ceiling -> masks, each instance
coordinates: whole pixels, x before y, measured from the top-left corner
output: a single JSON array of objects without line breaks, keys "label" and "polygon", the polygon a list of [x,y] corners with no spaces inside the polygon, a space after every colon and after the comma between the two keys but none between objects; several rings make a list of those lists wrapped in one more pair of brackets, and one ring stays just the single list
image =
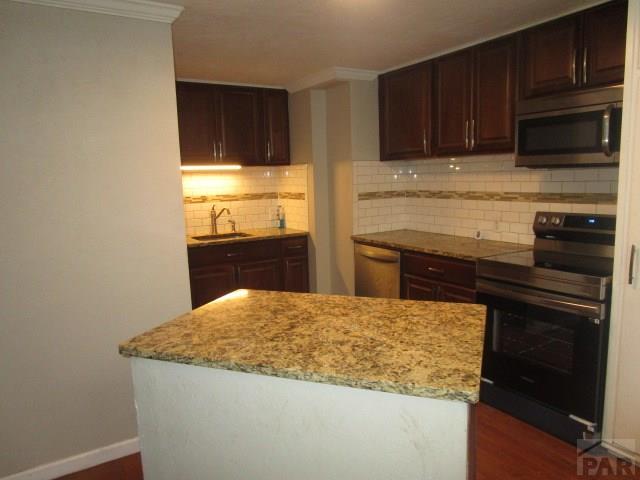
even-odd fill
[{"label": "ceiling", "polygon": [[269,0],[168,0],[186,7],[173,26],[176,74],[180,78],[280,86],[290,86],[332,67],[344,67],[367,70],[382,71],[449,50],[597,3],[591,0]]}]

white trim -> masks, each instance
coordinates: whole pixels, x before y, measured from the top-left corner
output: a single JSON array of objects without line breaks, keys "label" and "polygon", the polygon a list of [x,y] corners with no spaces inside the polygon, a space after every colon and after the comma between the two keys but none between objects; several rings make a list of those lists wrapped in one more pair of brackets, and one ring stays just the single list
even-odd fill
[{"label": "white trim", "polygon": [[628,256],[631,242],[628,236],[630,219],[632,214],[631,196],[633,188],[637,188],[633,183],[637,177],[633,167],[638,152],[637,131],[640,118],[639,104],[640,88],[640,5],[633,0],[629,5],[627,28],[625,67],[622,126],[621,151],[619,167],[618,196],[616,218],[616,244],[614,256],[614,271],[612,285],[611,314],[609,338],[603,426],[603,438],[616,438],[615,426],[617,392],[619,377],[620,347],[624,323],[633,319],[623,319]]},{"label": "white trim", "polygon": [[332,67],[294,81],[287,85],[287,90],[292,93],[310,88],[322,88],[339,82],[355,80],[361,80],[370,81],[376,79],[380,72],[376,71],[357,69],[345,67]]},{"label": "white trim", "polygon": [[60,460],[1,478],[0,480],[51,480],[120,458],[129,455],[139,452],[140,450],[138,437],[133,438]]},{"label": "white trim", "polygon": [[614,444],[607,441],[603,441],[602,446],[610,453],[614,456],[618,458],[632,462],[636,465],[640,466],[640,454],[635,453],[628,450],[622,447],[619,447]]},{"label": "white trim", "polygon": [[83,11],[87,12],[119,16],[165,23],[173,23],[179,16],[184,8],[180,6],[168,4],[147,0],[12,0],[16,2]]},{"label": "white trim", "polygon": [[503,31],[462,44],[422,57],[405,62],[383,70],[378,73],[385,73],[432,59],[470,47],[495,39],[527,29],[534,26],[542,24],[555,19],[591,8],[600,4],[606,3],[611,0],[586,0],[583,4],[570,9],[565,10],[560,13],[536,21],[521,25],[515,28]]},{"label": "white trim", "polygon": [[181,77],[177,77],[176,80],[177,81],[189,82],[194,83],[213,84],[235,86],[250,87],[261,88],[282,89],[286,88],[283,86],[273,85],[259,84],[243,83],[223,81],[198,79]]}]

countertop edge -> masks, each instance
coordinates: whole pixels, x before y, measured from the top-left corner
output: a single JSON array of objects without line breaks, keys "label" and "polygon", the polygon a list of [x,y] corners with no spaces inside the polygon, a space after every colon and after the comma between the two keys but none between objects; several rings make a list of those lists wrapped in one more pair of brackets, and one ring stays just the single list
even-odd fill
[{"label": "countertop edge", "polygon": [[224,245],[246,243],[276,239],[298,237],[307,237],[309,232],[300,230],[301,231],[292,231],[284,233],[275,234],[255,235],[244,237],[207,241],[203,241],[193,240],[191,236],[187,236],[188,241],[187,244],[187,248],[196,248],[220,245]]},{"label": "countertop edge", "polygon": [[479,400],[479,390],[480,378],[478,374],[478,391],[470,391],[432,388],[433,387],[398,384],[394,382],[386,382],[359,380],[333,375],[328,375],[312,372],[303,372],[292,370],[277,369],[264,365],[256,365],[233,362],[216,361],[187,357],[180,357],[173,355],[166,355],[153,351],[142,351],[138,349],[128,349],[122,343],[119,347],[119,353],[124,357],[128,358],[133,357],[210,368],[276,377],[318,383],[396,394],[426,398],[464,402],[470,404],[476,404]]},{"label": "countertop edge", "polygon": [[[467,261],[471,262],[475,262],[480,259],[494,256],[499,254],[494,253],[486,255],[470,255],[432,248],[425,246],[421,247],[395,242],[368,238],[365,234],[355,234],[350,237],[352,241],[377,247],[393,249],[399,251],[407,251],[435,255]],[[526,251],[531,249],[531,246],[519,244],[514,244],[514,248],[502,253],[514,253],[520,251]]]}]

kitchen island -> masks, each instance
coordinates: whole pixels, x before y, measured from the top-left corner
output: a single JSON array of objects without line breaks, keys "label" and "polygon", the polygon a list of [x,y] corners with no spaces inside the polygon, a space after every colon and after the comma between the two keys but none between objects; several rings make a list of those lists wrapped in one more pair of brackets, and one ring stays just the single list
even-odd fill
[{"label": "kitchen island", "polygon": [[119,346],[121,354],[131,357],[143,463],[146,479],[392,479],[473,479],[473,408],[478,399],[486,307],[478,305],[244,290],[239,290],[142,334]]}]

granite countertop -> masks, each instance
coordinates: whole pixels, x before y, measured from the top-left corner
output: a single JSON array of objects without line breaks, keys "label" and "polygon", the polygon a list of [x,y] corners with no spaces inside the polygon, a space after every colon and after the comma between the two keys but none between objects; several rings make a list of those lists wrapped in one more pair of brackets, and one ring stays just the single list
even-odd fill
[{"label": "granite countertop", "polygon": [[120,345],[120,353],[124,355],[323,383],[423,397],[446,399],[474,403],[478,401],[486,308],[482,305],[248,290],[238,290],[217,300],[159,326]]},{"label": "granite countertop", "polygon": [[251,235],[246,237],[227,238],[214,240],[203,241],[197,240],[191,236],[187,236],[187,244],[188,248],[233,243],[240,243],[290,237],[306,236],[308,232],[300,230],[285,228],[284,229],[273,227],[274,228],[248,229],[239,231],[239,233],[245,233]]},{"label": "granite countertop", "polygon": [[397,230],[368,234],[355,235],[351,237],[354,241],[371,245],[432,254],[474,261],[480,258],[533,249],[528,245],[488,240],[478,240],[471,238],[409,230]]}]

